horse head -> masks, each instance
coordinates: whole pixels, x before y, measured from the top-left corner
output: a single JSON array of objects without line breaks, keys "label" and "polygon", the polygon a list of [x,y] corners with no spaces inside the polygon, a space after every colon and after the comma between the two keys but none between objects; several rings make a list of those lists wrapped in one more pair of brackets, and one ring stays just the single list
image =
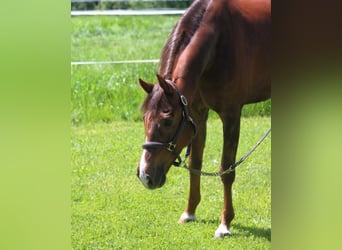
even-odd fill
[{"label": "horse head", "polygon": [[180,159],[179,155],[183,148],[191,142],[195,129],[195,125],[189,114],[188,104],[186,99],[178,89],[174,82],[165,79],[158,75],[158,84],[147,83],[139,78],[139,82],[144,91],[148,94],[142,105],[142,108],[144,113],[143,118],[146,138],[143,146],[143,150],[140,161],[137,168],[137,175],[145,187],[151,189],[162,187],[165,183],[166,179],[166,175],[172,165],[175,161]]}]

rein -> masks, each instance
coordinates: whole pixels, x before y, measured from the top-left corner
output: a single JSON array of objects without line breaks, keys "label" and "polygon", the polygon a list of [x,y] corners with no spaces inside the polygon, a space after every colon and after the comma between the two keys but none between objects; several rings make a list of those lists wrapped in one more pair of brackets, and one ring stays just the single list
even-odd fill
[{"label": "rein", "polygon": [[188,146],[184,161],[183,160],[179,166],[186,169],[190,172],[197,175],[202,176],[221,176],[225,174],[228,174],[234,171],[235,171],[236,166],[237,167],[260,145],[265,139],[271,131],[270,127],[265,133],[249,151],[244,155],[240,158],[240,160],[230,165],[227,169],[223,171],[211,172],[206,172],[199,170],[191,168],[186,164],[186,161],[189,155],[190,149],[190,145]]}]

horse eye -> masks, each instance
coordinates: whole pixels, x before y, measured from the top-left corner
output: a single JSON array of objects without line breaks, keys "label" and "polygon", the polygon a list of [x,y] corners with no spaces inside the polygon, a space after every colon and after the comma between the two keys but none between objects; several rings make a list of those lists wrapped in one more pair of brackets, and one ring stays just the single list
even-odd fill
[{"label": "horse eye", "polygon": [[170,109],[169,109],[166,108],[161,111],[165,114],[166,114],[170,113]]}]

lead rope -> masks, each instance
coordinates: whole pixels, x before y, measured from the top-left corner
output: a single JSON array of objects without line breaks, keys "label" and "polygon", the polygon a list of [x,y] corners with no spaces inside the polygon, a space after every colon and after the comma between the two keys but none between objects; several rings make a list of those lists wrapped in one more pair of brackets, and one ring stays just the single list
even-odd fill
[{"label": "lead rope", "polygon": [[189,155],[189,149],[190,147],[188,146],[187,152],[183,161],[180,162],[179,167],[185,168],[186,169],[190,172],[197,175],[202,176],[221,176],[225,174],[228,174],[234,171],[237,166],[238,166],[262,143],[271,131],[270,127],[265,133],[249,151],[244,155],[240,158],[240,160],[235,163],[231,165],[227,169],[223,171],[211,172],[206,172],[188,167],[187,163],[186,162]]}]

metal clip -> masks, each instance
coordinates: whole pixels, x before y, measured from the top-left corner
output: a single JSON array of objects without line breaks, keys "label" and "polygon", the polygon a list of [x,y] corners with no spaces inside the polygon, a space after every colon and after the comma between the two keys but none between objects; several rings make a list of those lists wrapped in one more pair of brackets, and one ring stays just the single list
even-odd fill
[{"label": "metal clip", "polygon": [[171,142],[169,142],[167,149],[168,151],[173,152],[175,150],[176,146],[177,145]]},{"label": "metal clip", "polygon": [[183,95],[180,96],[181,101],[184,106],[187,106],[188,104],[186,97]]}]

